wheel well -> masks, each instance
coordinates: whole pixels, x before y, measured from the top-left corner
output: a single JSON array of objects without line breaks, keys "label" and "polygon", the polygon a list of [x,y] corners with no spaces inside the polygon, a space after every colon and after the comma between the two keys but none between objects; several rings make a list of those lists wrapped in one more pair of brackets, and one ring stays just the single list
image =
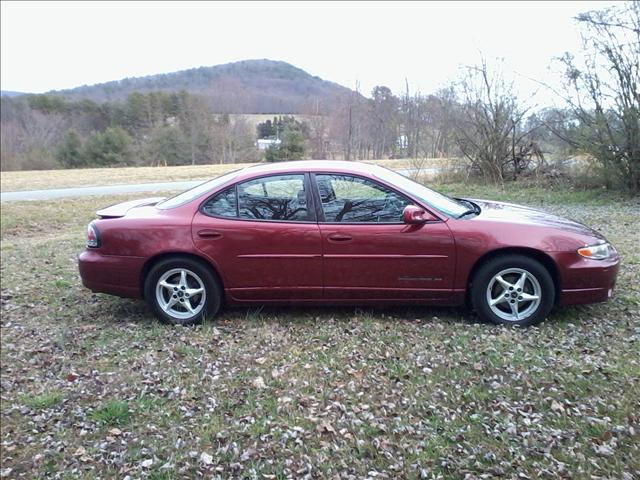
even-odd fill
[{"label": "wheel well", "polygon": [[150,270],[160,261],[171,258],[187,258],[202,264],[205,268],[209,269],[216,279],[217,280],[222,291],[224,291],[224,285],[221,276],[213,265],[206,259],[200,256],[188,253],[180,252],[167,252],[154,256],[147,260],[142,269],[140,276],[140,290],[144,298],[145,284],[146,278]]},{"label": "wheel well", "polygon": [[478,269],[486,262],[496,257],[507,254],[517,254],[531,258],[542,264],[549,273],[553,281],[555,289],[555,302],[559,302],[560,292],[560,276],[556,265],[552,258],[547,255],[543,252],[534,249],[519,247],[508,247],[486,253],[476,261],[471,270],[468,277],[466,299],[468,305],[470,305],[470,287]]}]

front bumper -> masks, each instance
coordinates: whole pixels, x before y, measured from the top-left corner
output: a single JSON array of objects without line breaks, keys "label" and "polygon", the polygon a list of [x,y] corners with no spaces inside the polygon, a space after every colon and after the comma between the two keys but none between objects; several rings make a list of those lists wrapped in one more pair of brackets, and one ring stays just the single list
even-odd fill
[{"label": "front bumper", "polygon": [[93,249],[87,249],[79,254],[78,261],[79,270],[83,285],[94,292],[102,293],[131,298],[143,298],[140,281],[142,270],[146,259],[142,257],[104,255]]},{"label": "front bumper", "polygon": [[560,267],[561,287],[559,303],[566,305],[595,303],[607,301],[613,294],[620,265],[620,257],[604,260],[594,260],[580,257],[573,253],[568,253],[555,260]]}]

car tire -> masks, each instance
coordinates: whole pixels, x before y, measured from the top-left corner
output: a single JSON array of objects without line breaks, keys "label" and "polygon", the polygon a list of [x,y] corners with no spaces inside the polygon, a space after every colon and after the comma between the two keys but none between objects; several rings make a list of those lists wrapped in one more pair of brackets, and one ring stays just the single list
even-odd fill
[{"label": "car tire", "polygon": [[202,262],[186,257],[173,257],[160,261],[151,268],[146,277],[144,286],[145,298],[158,318],[169,323],[181,325],[193,325],[213,316],[219,311],[222,301],[222,290],[217,279],[209,267]]},{"label": "car tire", "polygon": [[539,262],[527,256],[510,254],[492,258],[480,266],[472,281],[471,290],[471,300],[474,309],[482,320],[498,324],[525,326],[536,325],[545,319],[553,307],[555,300],[555,288],[553,280],[547,269]]}]

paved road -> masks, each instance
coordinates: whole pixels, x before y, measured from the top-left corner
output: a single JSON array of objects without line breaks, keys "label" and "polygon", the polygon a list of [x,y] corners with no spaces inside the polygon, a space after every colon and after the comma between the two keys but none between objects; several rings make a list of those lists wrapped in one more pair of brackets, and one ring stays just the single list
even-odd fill
[{"label": "paved road", "polygon": [[189,189],[203,182],[205,180],[198,180],[194,181],[188,181],[117,185],[67,188],[38,190],[11,192],[0,192],[0,202],[16,201],[45,200],[72,197],[79,197],[120,194],[124,193],[143,192],[176,191]]},{"label": "paved road", "polygon": [[[60,198],[110,195],[139,192],[159,192],[187,190],[201,183],[206,180],[201,180],[155,183],[131,184],[102,186],[80,187],[10,192],[0,192],[0,202],[42,200],[56,199]],[[432,174],[437,172],[437,169],[431,168],[425,168],[420,171],[424,174]],[[413,169],[404,169],[397,172],[405,175],[409,175],[418,171]]]}]

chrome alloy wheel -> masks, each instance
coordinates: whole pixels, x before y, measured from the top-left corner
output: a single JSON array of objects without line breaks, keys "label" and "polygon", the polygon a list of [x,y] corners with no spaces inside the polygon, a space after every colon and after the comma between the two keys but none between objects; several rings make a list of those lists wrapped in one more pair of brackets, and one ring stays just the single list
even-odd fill
[{"label": "chrome alloy wheel", "polygon": [[493,313],[504,320],[514,322],[525,319],[534,313],[540,304],[542,291],[540,284],[537,278],[529,272],[520,268],[510,268],[498,272],[489,282],[486,293],[486,300]]},{"label": "chrome alloy wheel", "polygon": [[161,309],[173,318],[181,320],[193,318],[203,310],[206,300],[206,292],[204,283],[200,277],[192,271],[184,268],[176,268],[166,271],[158,280],[156,286],[156,300]]}]

